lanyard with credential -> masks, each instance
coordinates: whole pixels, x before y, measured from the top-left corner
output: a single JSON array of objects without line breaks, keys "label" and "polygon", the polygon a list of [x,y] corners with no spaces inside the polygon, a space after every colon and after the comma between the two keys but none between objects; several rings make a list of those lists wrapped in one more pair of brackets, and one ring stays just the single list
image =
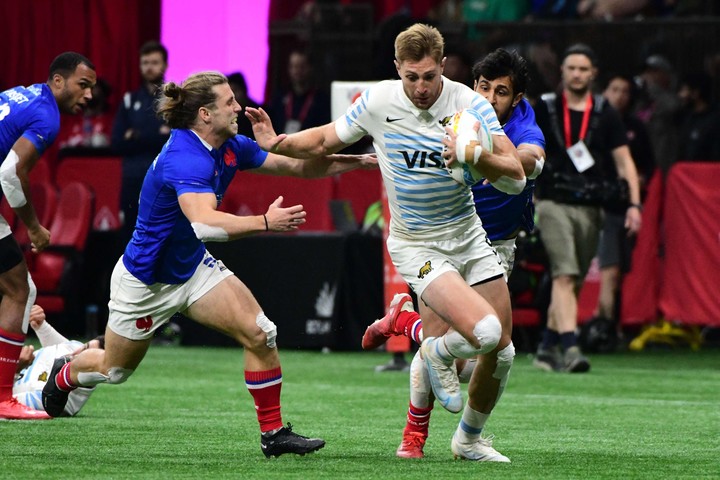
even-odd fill
[{"label": "lanyard with credential", "polygon": [[[563,114],[565,139],[566,148],[572,147],[571,136],[571,128],[570,115],[565,92],[563,92],[562,97]],[[592,96],[589,95],[587,99],[586,105],[582,120],[578,141],[584,140],[586,136],[589,124],[590,115],[592,110]]]},{"label": "lanyard with credential", "polygon": [[[296,119],[301,125],[304,121],[308,114],[310,108],[314,99],[315,93],[314,89],[307,94],[304,102],[298,115]],[[293,106],[294,100],[293,93],[289,92],[286,97],[285,103],[286,109],[286,119],[292,119]]]}]

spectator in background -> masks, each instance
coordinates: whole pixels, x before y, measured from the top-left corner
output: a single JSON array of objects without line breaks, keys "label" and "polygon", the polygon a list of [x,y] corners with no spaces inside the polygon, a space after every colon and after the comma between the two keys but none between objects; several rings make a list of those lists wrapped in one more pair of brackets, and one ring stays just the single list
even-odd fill
[{"label": "spectator in background", "polygon": [[[236,100],[244,110],[249,106],[254,108],[258,108],[259,104],[248,96],[248,90],[246,81],[244,75],[240,72],[236,72],[227,76],[228,82],[235,96]],[[238,133],[248,137],[254,139],[254,134],[250,122],[243,114],[238,117]]]},{"label": "spectator in background", "polygon": [[573,19],[577,17],[577,8],[578,0],[530,0],[530,7],[532,16],[536,18],[541,18],[550,19],[554,18],[563,19]]},{"label": "spectator in background", "polygon": [[678,161],[715,161],[720,160],[720,111],[712,102],[712,78],[705,73],[698,73],[687,74],[680,82],[678,94],[683,110],[679,126]]},{"label": "spectator in background", "polygon": [[520,20],[526,16],[530,10],[528,0],[464,0],[462,3],[462,14],[464,19],[468,25],[467,38],[471,40],[479,40],[485,34],[484,29],[478,28],[474,23],[481,22],[512,22]]},{"label": "spectator in background", "polygon": [[112,133],[112,146],[116,153],[123,156],[122,169],[121,210],[124,215],[123,222],[122,243],[126,243],[132,234],[137,216],[139,194],[146,171],[169,137],[170,128],[155,115],[154,106],[158,91],[164,80],[164,75],[167,68],[168,52],[163,45],[155,41],[150,41],[141,46],[140,53],[140,71],[142,78],[142,86],[134,91],[125,93],[116,115]]},{"label": "spectator in background", "polygon": [[538,177],[536,194],[539,199],[536,205],[538,229],[548,254],[552,279],[552,297],[548,312],[548,323],[534,361],[535,367],[549,371],[584,372],[590,370],[590,363],[577,344],[577,308],[578,296],[592,259],[596,253],[606,200],[598,196],[587,201],[593,192],[604,190],[603,181],[618,177],[627,180],[631,205],[625,212],[624,226],[634,233],[641,227],[640,195],[636,169],[630,154],[624,127],[618,114],[603,98],[592,94],[591,85],[597,73],[597,57],[591,48],[583,44],[575,44],[564,52],[561,65],[562,90],[557,93],[544,94],[536,106],[536,122],[545,135],[547,156],[544,174]]},{"label": "spectator in background", "polygon": [[296,50],[291,52],[288,61],[287,79],[289,83],[287,89],[277,91],[274,96],[268,112],[277,131],[289,134],[313,127],[323,125],[330,121],[330,102],[327,93],[318,88],[309,54],[304,51]]},{"label": "spectator in background", "polygon": [[651,3],[651,0],[579,0],[577,8],[578,16],[582,18],[586,18],[611,21],[609,20],[625,17],[630,17],[636,15],[643,14]]},{"label": "spectator in background", "polygon": [[445,67],[443,73],[444,76],[449,79],[466,85],[472,87],[473,83],[472,66],[472,60],[467,52],[464,49],[451,47],[447,49],[445,60]]},{"label": "spectator in background", "polygon": [[627,132],[628,145],[637,169],[641,188],[645,187],[656,170],[653,149],[647,129],[642,120],[633,113],[638,94],[638,89],[633,79],[629,76],[617,74],[611,74],[608,78],[603,94],[610,104],[620,115]]},{"label": "spectator in background", "polygon": [[88,148],[93,149],[109,147],[111,142],[111,135],[113,120],[108,99],[112,91],[110,84],[104,79],[98,77],[96,85],[92,88],[92,98],[87,104],[82,116],[69,117],[63,124],[57,140],[62,154],[67,154],[70,149],[83,149]]},{"label": "spectator in background", "polygon": [[713,93],[712,98],[713,103],[716,103],[720,101],[720,51],[715,51],[705,55],[703,61],[704,68],[702,69],[710,76],[712,83],[712,89]]},{"label": "spectator in background", "polygon": [[646,124],[650,140],[653,146],[656,166],[665,173],[676,158],[677,152],[677,138],[676,117],[680,108],[680,102],[674,90],[674,73],[670,62],[664,57],[660,55],[651,55],[645,60],[643,70],[635,80],[642,88],[636,111],[637,116]]},{"label": "spectator in background", "polygon": [[[594,317],[588,324],[595,322],[595,328],[603,328],[609,333],[613,333],[618,323],[619,291],[623,271],[627,270],[633,246],[633,242],[628,236],[624,227],[625,219],[625,212],[606,211],[598,249],[598,254],[601,276],[598,303],[594,313]],[[611,75],[603,93],[609,104],[618,111],[626,130],[628,146],[638,173],[641,192],[655,171],[655,165],[652,148],[646,129],[642,121],[631,113],[636,94],[636,87],[631,77],[620,75]],[[587,344],[586,348],[596,349],[600,347]]]}]

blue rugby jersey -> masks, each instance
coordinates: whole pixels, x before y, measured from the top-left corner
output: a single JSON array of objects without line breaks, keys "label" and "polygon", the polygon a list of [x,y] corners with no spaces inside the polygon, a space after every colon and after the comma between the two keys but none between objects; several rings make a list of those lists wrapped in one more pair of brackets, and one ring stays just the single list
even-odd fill
[{"label": "blue rugby jersey", "polygon": [[[530,232],[534,227],[534,208],[532,200],[535,180],[528,180],[525,188],[519,195],[511,195],[501,192],[489,184],[478,183],[472,187],[476,211],[480,218],[490,240],[492,241],[509,238],[521,228]],[[507,136],[516,147],[522,144],[532,144],[545,148],[544,135],[536,123],[534,111],[527,100],[523,99],[515,108],[503,128]]]},{"label": "blue rugby jersey", "polygon": [[212,149],[191,130],[177,129],[172,131],[169,139],[148,170],[141,189],[137,222],[132,237],[125,250],[123,262],[128,271],[145,284],[150,285],[154,283],[179,284],[189,279],[202,259],[205,251],[205,246],[196,236],[188,219],[183,215],[177,198],[184,193],[214,193],[220,201],[236,171],[257,168],[263,164],[268,155],[254,141],[239,134],[224,143],[219,149]]},{"label": "blue rugby jersey", "polygon": [[0,163],[4,162],[7,155],[15,143],[21,136],[27,138],[35,147],[40,155],[50,146],[57,136],[60,126],[60,113],[55,99],[49,86],[44,84],[35,84],[28,87],[18,86],[7,90],[0,93]]}]

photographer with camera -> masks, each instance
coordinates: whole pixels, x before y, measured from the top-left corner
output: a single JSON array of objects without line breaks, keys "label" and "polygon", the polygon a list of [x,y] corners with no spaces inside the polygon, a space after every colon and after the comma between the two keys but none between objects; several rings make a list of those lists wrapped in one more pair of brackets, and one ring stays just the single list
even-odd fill
[{"label": "photographer with camera", "polygon": [[596,55],[586,44],[574,44],[563,53],[561,68],[561,90],[557,93],[544,94],[536,106],[536,119],[547,140],[545,172],[537,181],[537,225],[548,254],[552,279],[552,297],[548,312],[548,323],[534,361],[535,366],[548,371],[587,372],[591,364],[577,346],[577,297],[592,259],[596,254],[605,210],[624,212],[624,226],[630,234],[635,234],[641,226],[640,195],[637,172],[627,144],[626,132],[619,114],[599,95],[592,95],[591,85],[597,73]]}]

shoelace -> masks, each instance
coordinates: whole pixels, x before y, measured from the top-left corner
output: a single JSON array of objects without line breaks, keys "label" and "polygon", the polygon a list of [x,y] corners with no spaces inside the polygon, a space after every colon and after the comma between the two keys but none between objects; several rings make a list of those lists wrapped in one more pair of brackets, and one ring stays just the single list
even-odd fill
[{"label": "shoelace", "polygon": [[403,444],[408,446],[420,448],[424,446],[425,441],[425,437],[421,433],[417,432],[411,432],[403,437]]},{"label": "shoelace", "polygon": [[495,435],[491,434],[487,436],[480,436],[478,442],[485,446],[492,447],[492,445]]}]

